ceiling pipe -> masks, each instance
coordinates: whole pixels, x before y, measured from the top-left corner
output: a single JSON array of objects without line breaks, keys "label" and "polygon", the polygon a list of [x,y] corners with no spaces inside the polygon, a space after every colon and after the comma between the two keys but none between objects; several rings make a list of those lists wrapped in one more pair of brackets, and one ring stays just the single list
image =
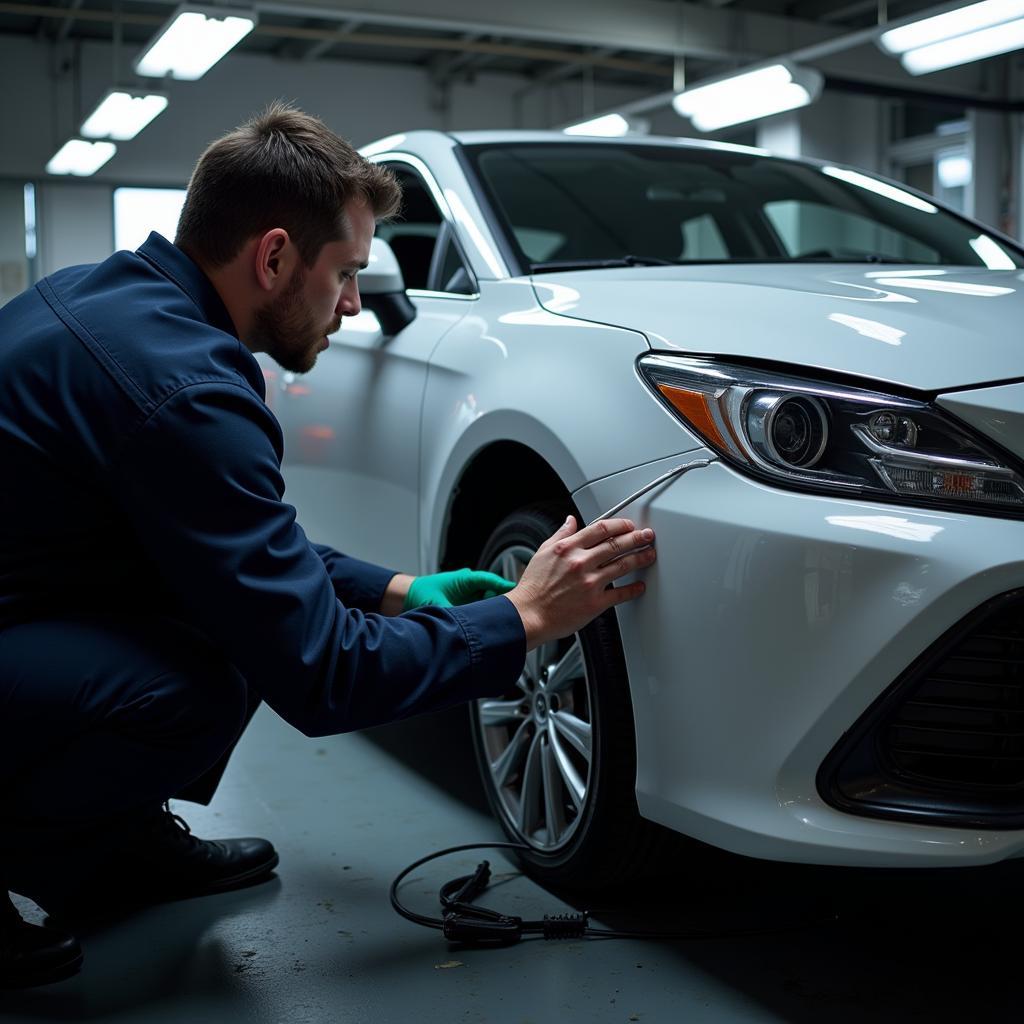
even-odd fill
[{"label": "ceiling pipe", "polygon": [[[856,31],[836,38],[768,57],[735,70],[735,74],[764,65],[785,61],[799,64],[821,59],[863,45],[874,43],[883,32],[959,8],[964,5],[959,2],[949,2],[891,21]],[[607,113],[616,112],[626,116],[645,113],[669,106],[675,93],[668,91],[616,107]],[[964,97],[965,106],[975,101],[969,101]],[[927,92],[922,90],[919,95],[926,96]],[[693,87],[699,86],[700,82],[693,82]],[[891,91],[895,92],[898,87],[893,87]],[[917,93],[911,89],[907,93]],[[888,85],[881,88],[889,89]]]}]

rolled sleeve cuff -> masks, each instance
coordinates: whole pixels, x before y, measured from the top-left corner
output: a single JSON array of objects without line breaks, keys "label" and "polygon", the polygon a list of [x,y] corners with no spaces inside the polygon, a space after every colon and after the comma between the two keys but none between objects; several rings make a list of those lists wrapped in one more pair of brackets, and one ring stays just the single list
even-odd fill
[{"label": "rolled sleeve cuff", "polygon": [[350,583],[349,600],[357,607],[375,610],[379,610],[388,585],[398,571],[355,559],[351,559],[358,571],[358,581],[354,586]]},{"label": "rolled sleeve cuff", "polygon": [[386,588],[398,571],[390,569],[343,554],[324,544],[312,542],[311,546],[324,564],[338,598],[348,607],[357,608],[366,612],[379,612]]},{"label": "rolled sleeve cuff", "polygon": [[526,637],[521,617],[512,602],[505,596],[500,596],[448,609],[462,628],[470,654],[473,680],[474,698],[495,697],[511,689],[523,671],[526,652]]}]

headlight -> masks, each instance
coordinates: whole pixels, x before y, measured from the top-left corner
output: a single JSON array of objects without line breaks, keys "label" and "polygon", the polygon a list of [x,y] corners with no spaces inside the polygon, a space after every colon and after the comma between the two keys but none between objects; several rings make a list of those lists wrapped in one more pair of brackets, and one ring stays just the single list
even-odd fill
[{"label": "headlight", "polygon": [[641,376],[668,407],[730,464],[761,479],[802,489],[898,499],[969,510],[970,505],[1024,511],[1024,480],[1008,459],[947,414],[925,402],[708,360],[650,354],[638,360]]}]

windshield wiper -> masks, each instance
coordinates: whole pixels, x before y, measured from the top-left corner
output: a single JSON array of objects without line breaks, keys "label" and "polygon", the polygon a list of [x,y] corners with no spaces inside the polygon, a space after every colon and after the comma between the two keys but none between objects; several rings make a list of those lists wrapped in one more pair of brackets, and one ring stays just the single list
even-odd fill
[{"label": "windshield wiper", "polygon": [[674,266],[679,265],[681,261],[649,256],[628,254],[624,256],[615,258],[601,258],[535,262],[530,264],[531,272],[549,272],[588,269],[597,269],[642,266]]},{"label": "windshield wiper", "polygon": [[836,263],[904,264],[920,262],[910,259],[893,257],[872,253],[865,253],[853,255],[809,255],[789,257],[782,262]]}]

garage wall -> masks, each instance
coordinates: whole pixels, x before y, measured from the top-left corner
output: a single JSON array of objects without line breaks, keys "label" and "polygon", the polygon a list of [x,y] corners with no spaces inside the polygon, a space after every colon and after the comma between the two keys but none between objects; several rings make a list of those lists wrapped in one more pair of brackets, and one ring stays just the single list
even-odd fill
[{"label": "garage wall", "polygon": [[[118,153],[92,180],[145,185],[184,185],[197,156],[210,140],[229,130],[274,99],[294,101],[358,145],[395,132],[419,128],[449,129],[543,127],[581,116],[584,92],[578,80],[565,82],[550,90],[528,89],[532,82],[520,76],[479,72],[473,82],[458,81],[442,94],[421,67],[321,60],[309,62],[235,53],[218,64],[200,82],[166,82],[170,107],[136,139],[120,145]],[[0,104],[0,133],[18,143],[0,148],[0,177],[39,177],[47,161],[100,100],[113,79],[111,46],[100,43],[59,47],[56,61],[46,43],[0,36],[0,75],[17,101]],[[591,100],[595,111],[636,98],[638,91],[597,87]],[[121,75],[131,81],[129,59],[136,50],[124,49]]]},{"label": "garage wall", "polygon": [[28,283],[28,264],[25,248],[24,213],[24,191],[22,186],[14,182],[0,182],[0,306],[24,289]]},{"label": "garage wall", "polygon": [[[112,188],[118,185],[184,186],[197,157],[208,143],[275,99],[294,101],[358,145],[395,132],[419,128],[450,129],[544,127],[584,116],[584,93],[578,79],[544,90],[520,76],[479,72],[472,83],[462,80],[441,93],[427,72],[417,66],[290,60],[246,54],[232,55],[216,66],[198,83],[167,82],[163,87],[171,99],[168,109],[136,139],[119,145],[118,154],[89,181],[46,178],[44,164],[80,125],[114,80],[112,47],[104,43],[53,46],[43,42],[0,36],[0,74],[8,101],[0,105],[0,134],[17,144],[0,147],[0,183],[20,195],[25,181],[37,182],[39,229],[38,275],[66,265],[102,259],[113,251]],[[589,98],[593,112],[637,98],[637,91],[597,87]],[[8,210],[0,199],[0,230],[23,244],[21,208]],[[129,61],[136,51],[125,47],[120,60],[122,81],[131,81]]]},{"label": "garage wall", "polygon": [[98,262],[113,253],[112,189],[108,184],[47,182],[36,187],[38,228],[38,272],[41,277],[68,265]]},{"label": "garage wall", "polygon": [[[102,43],[50,45],[42,41],[0,36],[0,75],[8,101],[0,106],[0,130],[15,143],[0,148],[0,186],[10,185],[8,200],[0,199],[0,229],[21,245],[21,219],[14,198],[26,181],[38,182],[40,246],[37,273],[110,254],[113,243],[111,189],[117,185],[184,186],[196,158],[207,143],[276,98],[291,100],[315,114],[358,145],[384,135],[413,128],[548,128],[637,99],[638,91],[598,87],[587,95],[578,77],[544,88],[523,77],[478,70],[472,81],[458,80],[442,92],[427,71],[415,65],[385,65],[368,62],[309,61],[243,54],[230,55],[197,83],[166,82],[170,108],[135,140],[121,144],[117,156],[89,181],[46,179],[44,163],[73,132],[115,79],[113,47]],[[754,143],[776,152],[831,160],[884,171],[884,130],[887,100],[828,91],[812,107],[738,129],[735,141]],[[1024,220],[1019,169],[1024,153],[1018,125],[1008,127],[1000,115],[974,116],[977,216],[1018,234]],[[667,109],[651,115],[653,131],[687,135],[687,123]],[[131,81],[129,64],[135,48],[124,47],[118,59],[121,81]]]}]

